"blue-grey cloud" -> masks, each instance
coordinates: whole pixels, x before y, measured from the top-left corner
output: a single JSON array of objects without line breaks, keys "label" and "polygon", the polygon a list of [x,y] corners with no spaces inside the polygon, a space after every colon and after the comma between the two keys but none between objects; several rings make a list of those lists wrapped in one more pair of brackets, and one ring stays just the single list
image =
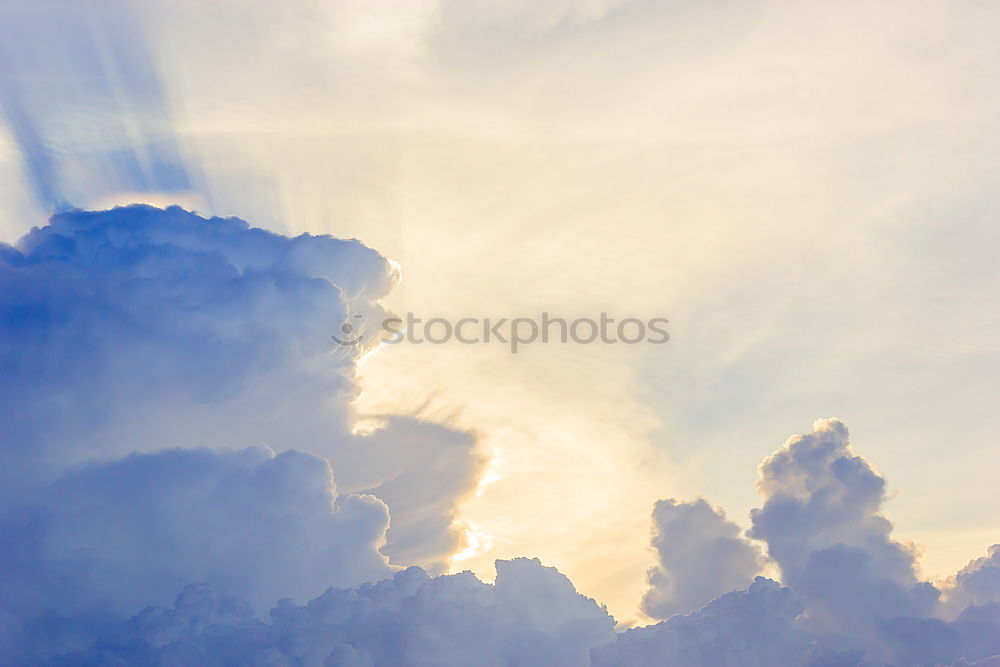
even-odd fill
[{"label": "blue-grey cloud", "polygon": [[1,394],[10,409],[3,413],[3,487],[8,490],[58,472],[67,465],[89,459],[172,447],[270,445],[277,450],[296,448],[323,454],[346,430],[346,404],[353,392],[353,362],[365,348],[337,348],[328,337],[352,312],[382,312],[374,301],[393,285],[395,273],[382,257],[359,243],[305,235],[291,239],[253,228],[237,219],[204,219],[182,210],[135,206],[97,213],[71,212],[54,216],[48,226],[34,230],[0,255],[0,308],[4,313]]},{"label": "blue-grey cloud", "polygon": [[648,574],[650,587],[643,599],[642,610],[653,618],[666,619],[677,613],[687,613],[703,606],[724,593],[746,587],[761,570],[763,559],[758,546],[741,536],[739,527],[726,519],[723,511],[700,499],[692,502],[679,503],[673,500],[663,500],[656,503],[652,516],[654,535],[651,543],[656,551],[658,563]]},{"label": "blue-grey cloud", "polygon": [[[763,507],[754,511],[748,538],[707,501],[658,503],[652,516],[657,559],[643,607],[669,621],[615,636],[614,621],[599,604],[578,594],[567,577],[532,560],[500,561],[496,586],[466,574],[437,576],[459,544],[454,525],[458,505],[474,487],[484,465],[472,435],[409,417],[383,416],[380,429],[362,435],[351,432],[356,360],[379,344],[372,327],[385,314],[379,302],[399,278],[393,264],[359,242],[306,235],[290,238],[256,229],[237,219],[205,219],[181,209],[134,206],[101,212],[65,211],[12,246],[0,246],[0,464],[0,656],[6,663],[111,664],[580,665],[798,665],[825,666],[936,665],[982,661],[1000,652],[997,548],[956,574],[938,606],[938,589],[916,577],[913,549],[894,539],[882,513],[886,482],[848,443],[847,429],[837,420],[820,420],[812,433],[794,438],[760,466]],[[743,590],[763,563],[753,539],[761,540],[781,573],[782,584],[759,578]],[[348,319],[359,323],[357,345],[337,346],[328,337]],[[298,605],[329,586],[338,586],[303,607]]]},{"label": "blue-grey cloud", "polygon": [[496,585],[483,584],[469,572],[432,578],[416,567],[397,573],[393,578],[351,589],[331,589],[302,607],[285,600],[270,612],[270,624],[257,620],[246,605],[205,585],[189,585],[178,597],[172,608],[148,608],[89,647],[64,654],[60,664],[192,664],[404,666],[413,665],[448,667],[523,665],[537,667],[587,665],[589,649],[614,639],[613,619],[596,602],[577,593],[565,576],[533,559],[498,560]]},{"label": "blue-grey cloud", "polygon": [[[698,612],[624,633],[615,644],[594,650],[594,664],[623,665],[802,665],[830,667],[947,666],[960,659],[986,665],[1000,650],[1000,605],[997,592],[998,548],[991,548],[987,557],[975,560],[951,579],[944,606],[937,605],[938,589],[916,576],[914,548],[891,538],[892,524],[880,513],[886,498],[885,481],[866,460],[852,452],[846,427],[837,420],[818,420],[812,433],[796,436],[761,465],[758,489],[766,499],[762,508],[752,511],[749,537],[763,540],[787,588],[760,579],[744,593],[727,593]],[[690,603],[712,591],[712,578],[744,576],[761,565],[760,555],[723,514],[704,501],[683,504],[661,500],[654,511],[654,543],[660,563],[650,574],[651,588],[643,602],[648,613],[682,611],[684,598]],[[784,600],[782,605],[761,604],[764,599]]]},{"label": "blue-grey cloud", "polygon": [[727,593],[695,613],[685,616],[677,616],[655,625],[625,631],[614,644],[593,650],[593,666],[598,667],[628,665],[634,667],[669,665],[679,667],[712,667],[720,665],[746,666],[755,665],[801,665],[812,650],[812,640],[797,621],[804,608],[795,593],[771,580],[759,577],[746,590]]},{"label": "blue-grey cloud", "polygon": [[892,651],[892,665],[946,665],[959,658],[975,661],[1000,654],[1000,603],[991,603],[981,606],[968,606],[954,621],[946,621],[939,618],[925,617],[921,618],[901,617],[882,622],[878,626],[879,636]]},{"label": "blue-grey cloud", "polygon": [[[0,251],[0,396],[0,531],[5,569],[0,608],[21,629],[51,615],[73,619],[79,613],[129,614],[148,604],[165,604],[181,586],[196,580],[239,595],[264,612],[279,596],[306,599],[329,585],[351,586],[391,573],[390,564],[420,564],[437,574],[460,543],[454,520],[458,503],[473,489],[484,464],[472,435],[407,417],[387,417],[383,429],[361,435],[351,432],[356,361],[379,343],[372,330],[385,312],[377,302],[398,280],[393,264],[359,242],[307,235],[289,238],[257,229],[238,219],[205,219],[181,209],[133,206],[102,212],[68,211]],[[347,320],[358,322],[358,345],[336,346],[329,336]]]},{"label": "blue-grey cloud", "polygon": [[964,659],[964,658],[952,663],[951,667],[1000,667],[1000,654],[972,662],[971,663]]},{"label": "blue-grey cloud", "polygon": [[93,615],[126,616],[150,604],[168,604],[179,589],[192,581],[208,581],[221,591],[246,599],[261,613],[282,597],[307,600],[328,585],[353,585],[390,575],[392,571],[380,550],[389,519],[387,506],[373,496],[337,495],[329,463],[313,455],[292,451],[276,455],[260,447],[237,451],[171,450],[148,454],[134,454],[117,461],[83,465],[39,491],[20,522],[5,525],[0,538],[0,563],[7,574],[0,583],[0,603],[16,611],[27,628],[45,618],[76,619]]},{"label": "blue-grey cloud", "polygon": [[951,586],[945,593],[946,597],[945,601],[948,609],[956,613],[972,604],[981,605],[991,602],[1000,602],[1000,544],[995,544],[988,548],[986,556],[973,560],[952,577],[948,582]]},{"label": "blue-grey cloud", "polygon": [[[450,525],[456,499],[472,487],[483,464],[470,435],[407,418],[390,419],[385,430],[364,437],[350,434],[348,403],[355,395],[354,363],[377,343],[377,323],[385,313],[376,301],[396,284],[397,271],[377,253],[358,242],[306,235],[289,238],[252,228],[237,219],[204,219],[182,210],[134,206],[100,213],[66,212],[0,252],[0,308],[4,313],[0,395],[9,407],[0,418],[5,439],[0,451],[0,495],[16,496],[36,483],[49,482],[67,466],[87,459],[177,447],[239,447],[261,443],[280,451],[293,448],[318,454],[333,463],[341,489],[350,493],[374,489],[406,508],[393,523],[389,554],[398,548],[403,564],[422,563],[436,570],[456,542]],[[329,338],[347,320],[359,323],[360,344],[343,348]],[[428,540],[422,550],[404,546],[409,529],[418,529]]]},{"label": "blue-grey cloud", "polygon": [[812,433],[792,437],[783,448],[762,463],[758,488],[766,500],[762,508],[752,511],[750,536],[766,542],[769,556],[780,566],[783,583],[796,591],[805,603],[811,627],[818,633],[850,636],[849,644],[872,646],[878,623],[899,616],[928,616],[935,608],[939,591],[931,584],[919,581],[915,573],[915,554],[910,547],[891,538],[892,524],[879,512],[886,497],[885,480],[862,458],[852,453],[846,427],[836,419],[818,420]]}]

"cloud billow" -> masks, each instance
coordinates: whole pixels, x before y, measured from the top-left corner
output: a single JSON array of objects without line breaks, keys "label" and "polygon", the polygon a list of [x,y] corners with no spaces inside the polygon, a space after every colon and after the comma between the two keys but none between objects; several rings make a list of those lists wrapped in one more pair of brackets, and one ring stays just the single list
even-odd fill
[{"label": "cloud billow", "polygon": [[540,667],[587,664],[589,649],[614,640],[614,622],[603,607],[577,593],[565,576],[533,559],[498,560],[496,585],[482,583],[469,572],[432,578],[417,566],[397,573],[390,579],[352,589],[331,589],[302,607],[286,599],[271,611],[269,624],[257,620],[248,607],[203,585],[188,586],[178,597],[172,608],[148,608],[117,629],[114,640],[63,656],[63,664],[179,664],[314,665],[419,665],[445,667],[524,665]]},{"label": "cloud billow", "polygon": [[[810,433],[794,437],[760,466],[762,502],[746,534],[708,501],[660,501],[653,510],[654,565],[641,607],[664,622],[615,634],[615,621],[599,603],[578,593],[567,577],[531,558],[498,561],[495,585],[467,573],[442,575],[460,544],[455,523],[459,505],[475,488],[485,466],[473,435],[411,417],[383,415],[379,429],[363,434],[351,432],[356,363],[378,343],[373,335],[355,346],[332,345],[328,336],[349,319],[376,323],[386,314],[378,302],[399,279],[393,264],[359,242],[306,235],[290,238],[257,229],[238,219],[206,219],[181,209],[134,206],[99,212],[66,211],[11,246],[0,246],[0,401],[0,661],[5,664],[504,665],[671,665],[677,667],[792,665],[839,667],[988,664],[1000,651],[1000,556],[996,546],[939,587],[919,579],[913,547],[896,540],[884,514],[886,480],[852,450],[844,424],[821,419]],[[781,583],[755,576],[767,566],[780,572]]]},{"label": "cloud billow", "polygon": [[878,622],[901,616],[925,616],[934,611],[939,593],[933,585],[917,580],[914,548],[891,538],[892,524],[879,512],[885,500],[885,481],[864,459],[852,453],[846,427],[835,419],[817,421],[812,433],[791,438],[784,447],[761,464],[758,488],[765,498],[764,506],[751,512],[752,527],[748,535],[766,542],[769,555],[781,568],[782,580],[802,597],[809,612],[809,623],[820,633],[862,636],[873,631]]},{"label": "cloud billow", "polygon": [[648,573],[650,587],[643,599],[642,608],[648,616],[664,619],[702,607],[724,593],[746,587],[761,570],[763,558],[757,545],[742,537],[738,526],[726,519],[722,511],[701,499],[683,504],[673,500],[663,500],[656,503],[652,517],[654,529],[653,545],[657,553],[658,565]]},{"label": "cloud billow", "polygon": [[810,654],[813,642],[797,620],[803,609],[801,602],[791,590],[760,576],[745,590],[728,592],[695,613],[675,616],[669,620],[655,625],[632,629],[620,635],[615,643],[592,651],[594,667],[675,665],[705,667],[719,665],[800,665]]},{"label": "cloud billow", "polygon": [[[992,547],[986,557],[975,560],[949,581],[943,597],[937,586],[918,578],[914,548],[891,537],[893,526],[880,512],[886,499],[884,478],[851,449],[847,428],[835,418],[817,421],[811,433],[795,436],[761,464],[758,489],[765,499],[762,507],[751,512],[751,529],[740,538],[737,527],[703,500],[687,503],[660,501],[654,511],[654,539],[658,565],[651,571],[643,608],[651,615],[665,617],[676,611],[681,595],[705,597],[720,587],[717,580],[744,577],[764,563],[750,557],[760,543],[780,573],[783,587],[760,578],[744,592],[725,593],[697,612],[624,633],[615,644],[594,650],[595,664],[620,665],[668,664],[695,667],[714,665],[801,665],[833,667],[925,666],[949,665],[963,658],[974,664],[1000,653],[1000,589],[996,587],[998,548]],[[783,606],[758,604],[766,595],[784,600]]]},{"label": "cloud billow", "polygon": [[971,604],[981,605],[994,601],[1000,601],[1000,544],[995,544],[988,548],[986,556],[973,560],[949,580],[950,587],[946,591],[946,597],[947,605],[951,610],[958,611]]},{"label": "cloud billow", "polygon": [[355,394],[355,362],[378,342],[373,339],[349,350],[331,344],[328,335],[352,313],[368,314],[373,322],[385,314],[377,302],[399,279],[393,264],[359,242],[307,235],[291,238],[253,228],[239,219],[206,219],[176,207],[165,209],[137,205],[99,212],[72,211],[59,214],[12,246],[0,246],[0,397],[5,407],[0,417],[0,559],[7,575],[0,584],[0,614],[11,619],[3,645],[16,645],[46,620],[127,616],[148,605],[167,605],[182,586],[199,580],[247,600],[262,614],[282,596],[306,600],[331,585],[351,586],[391,575],[395,565],[419,564],[439,573],[460,542],[454,519],[459,501],[474,489],[483,463],[472,435],[403,416],[387,419],[383,429],[364,435],[352,434],[349,402]]}]

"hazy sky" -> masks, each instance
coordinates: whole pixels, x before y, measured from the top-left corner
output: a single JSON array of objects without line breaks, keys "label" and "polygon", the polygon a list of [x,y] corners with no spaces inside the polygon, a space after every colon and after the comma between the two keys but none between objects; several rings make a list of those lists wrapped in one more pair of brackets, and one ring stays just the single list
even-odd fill
[{"label": "hazy sky", "polygon": [[[117,62],[115,52],[134,55],[132,69],[110,68],[103,97],[47,74],[60,71],[76,81],[86,64],[66,65],[65,40],[20,29],[7,44],[33,44],[30,58],[5,57],[3,70],[31,81],[10,94],[56,147],[48,172],[70,203],[86,208],[130,201],[180,202],[215,215],[236,215],[275,231],[355,237],[400,264],[404,280],[383,302],[389,309],[430,317],[597,316],[669,317],[671,341],[661,346],[534,345],[513,356],[502,346],[393,346],[365,359],[357,413],[417,414],[473,431],[491,460],[477,492],[459,511],[469,541],[451,566],[492,577],[494,559],[529,555],[555,566],[622,620],[635,619],[649,566],[649,515],[657,499],[706,497],[744,528],[755,505],[756,464],[818,418],[837,417],[850,426],[855,445],[889,480],[896,535],[922,545],[924,575],[939,578],[958,569],[1000,535],[1000,497],[996,492],[1000,315],[996,175],[1000,164],[998,7],[988,2],[470,2],[148,2],[94,20],[98,62]],[[48,216],[14,123],[0,142],[0,206],[3,240],[12,241]],[[100,153],[109,138],[135,149],[148,181],[121,182],[123,157]],[[11,3],[3,12],[10,25],[42,25],[55,3]],[[74,118],[106,118],[104,100],[121,121],[86,130]],[[94,2],[91,17],[115,4]]]}]

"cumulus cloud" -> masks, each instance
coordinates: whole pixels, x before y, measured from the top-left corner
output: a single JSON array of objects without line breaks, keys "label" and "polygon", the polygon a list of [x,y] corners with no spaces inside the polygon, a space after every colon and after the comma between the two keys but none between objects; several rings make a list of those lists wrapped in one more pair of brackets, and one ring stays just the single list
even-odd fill
[{"label": "cumulus cloud", "polygon": [[[473,487],[483,464],[471,435],[401,417],[386,432],[352,436],[348,403],[355,395],[354,363],[377,344],[383,310],[377,302],[399,279],[393,264],[359,242],[307,235],[290,238],[257,229],[238,219],[205,219],[181,209],[132,206],[101,212],[74,211],[54,216],[48,226],[33,230],[15,246],[0,249],[0,308],[7,316],[2,320],[0,396],[7,407],[0,419],[5,444],[0,449],[0,494],[17,497],[34,484],[49,482],[68,465],[95,458],[178,447],[232,448],[255,444],[312,452],[332,462],[342,491],[350,493],[382,488],[387,503],[400,505],[387,549],[405,564],[423,564],[437,571],[459,539],[451,525],[456,502]],[[360,337],[356,346],[337,346],[329,338],[350,320]],[[415,529],[428,537],[422,550],[404,546]]]},{"label": "cumulus cloud", "polygon": [[683,504],[671,499],[657,502],[652,513],[653,529],[652,545],[656,549],[658,564],[647,574],[650,586],[642,601],[642,610],[651,617],[665,619],[679,613],[686,613],[700,608],[723,593],[746,587],[761,569],[762,556],[758,547],[741,536],[739,526],[726,519],[724,512],[701,499]]},{"label": "cumulus cloud", "polygon": [[[387,417],[379,431],[352,433],[355,362],[378,344],[378,323],[385,312],[378,303],[399,278],[393,264],[359,242],[307,235],[291,238],[257,229],[238,219],[205,219],[184,210],[135,205],[101,212],[71,211],[54,216],[47,226],[34,229],[14,246],[0,246],[0,400],[0,532],[6,576],[0,608],[19,623],[83,613],[133,613],[141,606],[164,603],[185,584],[200,580],[246,599],[263,611],[279,597],[306,599],[328,585],[350,586],[391,573],[390,564],[421,564],[439,573],[460,542],[454,523],[457,504],[474,488],[483,464],[471,434],[405,417]],[[355,323],[356,345],[338,346],[329,338],[346,322]]]},{"label": "cumulus cloud", "polygon": [[812,433],[792,437],[783,448],[761,463],[758,490],[766,498],[762,508],[752,510],[750,536],[766,542],[770,556],[781,569],[782,582],[803,598],[814,631],[872,640],[879,622],[902,616],[925,616],[933,611],[939,594],[931,584],[918,581],[915,572],[915,557],[912,548],[891,538],[892,524],[879,512],[886,497],[885,480],[862,458],[852,453],[846,427],[836,419],[818,420]]},{"label": "cumulus cloud", "polygon": [[668,665],[679,667],[713,667],[719,665],[747,666],[766,665],[801,665],[810,653],[812,642],[804,629],[798,625],[796,620],[804,608],[794,592],[769,579],[758,577],[746,590],[727,593],[697,612],[684,616],[677,616],[655,625],[627,630],[611,645],[592,651],[594,667],[608,667],[626,665],[637,667]]},{"label": "cumulus cloud", "polygon": [[1000,663],[1000,554],[1000,545],[992,545],[987,551],[987,556],[973,560],[945,583],[943,601],[937,617],[931,618],[904,617],[890,620],[880,625],[880,633],[892,647],[899,664],[925,664],[945,665],[960,655],[962,659],[954,663],[955,667],[973,665],[989,667]]},{"label": "cumulus cloud", "polygon": [[[371,301],[392,287],[395,272],[381,256],[359,243],[305,235],[292,239],[256,229],[237,219],[204,219],[180,209],[134,206],[103,212],[72,212],[54,216],[48,226],[33,230],[14,247],[6,247],[0,260],[0,307],[3,311],[3,398],[14,408],[3,415],[5,473],[18,480],[30,469],[43,473],[83,459],[178,446],[230,446],[264,441],[278,448],[324,449],[323,431],[343,432],[355,349],[333,347],[329,337],[351,312],[378,308]],[[287,421],[279,434],[274,424],[280,417]],[[313,416],[304,426],[295,418]]]},{"label": "cumulus cloud", "polygon": [[[727,593],[700,611],[655,625],[626,631],[615,644],[594,650],[594,664],[623,665],[745,665],[780,664],[830,667],[927,666],[958,664],[989,664],[990,656],[1000,653],[1000,602],[996,602],[1000,547],[991,547],[987,556],[973,561],[950,580],[944,611],[951,610],[952,621],[937,616],[938,589],[916,577],[914,549],[891,538],[892,524],[880,513],[886,498],[884,478],[850,448],[847,428],[835,419],[817,421],[811,434],[795,436],[761,465],[758,489],[766,500],[762,508],[752,511],[750,537],[763,540],[780,571],[784,588],[760,578],[745,593]],[[693,503],[659,502],[654,512],[654,532],[659,564],[650,574],[651,587],[643,602],[647,612],[656,612],[655,602],[670,603],[667,614],[711,590],[712,577],[745,576],[761,565],[760,554],[722,514],[703,500]],[[758,604],[764,595],[783,604]]]},{"label": "cumulus cloud", "polygon": [[43,490],[15,539],[4,544],[4,556],[19,555],[4,569],[21,573],[17,587],[30,583],[33,601],[43,606],[70,611],[97,600],[128,614],[148,604],[166,604],[180,587],[194,580],[210,581],[225,592],[238,593],[263,611],[283,596],[309,599],[327,584],[347,585],[388,575],[391,571],[379,550],[388,524],[388,509],[374,496],[337,495],[330,465],[321,458],[292,450],[276,455],[262,447],[236,451],[176,450],[131,455],[115,462],[82,465]]},{"label": "cumulus cloud", "polygon": [[[370,462],[372,469],[365,472],[359,470],[361,463],[356,456],[349,468],[356,479],[353,488],[377,496],[392,508],[392,518],[383,552],[395,563],[406,564],[417,563],[433,574],[439,574],[447,568],[447,557],[456,550],[457,542],[452,527],[457,517],[458,500],[466,496],[472,480],[477,480],[487,463],[485,455],[475,449],[475,439],[467,432],[457,431],[435,423],[399,416],[385,416],[379,429],[355,441],[364,448],[382,454]],[[374,484],[369,487],[361,483],[362,479]]]},{"label": "cumulus cloud", "polygon": [[1000,655],[999,655],[986,658],[969,663],[964,658],[952,664],[951,667],[1000,667]]},{"label": "cumulus cloud", "polygon": [[387,507],[375,497],[355,495],[337,496],[328,462],[315,456],[291,450],[278,455],[260,447],[236,451],[178,450],[132,455],[117,461],[84,465],[40,491],[25,520],[15,527],[8,525],[0,538],[3,571],[17,575],[4,578],[0,588],[1,603],[26,618],[48,618],[34,628],[53,632],[58,641],[49,636],[45,643],[65,644],[57,619],[106,614],[110,616],[133,613],[148,604],[167,604],[179,588],[192,581],[209,581],[220,590],[248,600],[260,611],[268,610],[279,598],[292,596],[305,601],[329,584],[349,585],[390,575],[388,561],[379,551],[389,520]]},{"label": "cumulus cloud", "polygon": [[67,652],[61,659],[62,664],[149,664],[204,664],[400,666],[555,666],[587,665],[589,649],[614,639],[613,619],[596,602],[577,593],[566,577],[532,558],[497,562],[496,585],[484,584],[468,572],[432,578],[419,568],[410,568],[380,582],[349,589],[331,589],[302,607],[286,600],[271,611],[269,624],[256,620],[245,605],[204,585],[187,586],[170,609],[148,608],[83,651]]},{"label": "cumulus cloud", "polygon": [[[812,433],[795,437],[760,466],[763,506],[752,513],[749,538],[761,540],[780,569],[782,584],[754,576],[762,566],[761,549],[707,501],[657,503],[652,516],[656,561],[642,605],[647,613],[670,620],[617,635],[606,609],[579,594],[565,576],[535,560],[498,561],[495,586],[467,574],[440,575],[459,542],[454,526],[458,505],[474,487],[484,465],[473,435],[410,417],[382,416],[376,430],[353,432],[356,362],[379,343],[376,323],[385,314],[378,302],[399,277],[391,262],[358,242],[306,235],[290,238],[256,229],[237,219],[206,219],[178,208],[135,206],[107,211],[62,213],[12,246],[0,246],[0,435],[0,657],[7,663],[453,665],[780,665],[843,666],[984,664],[1000,652],[999,547],[965,567],[949,583],[940,609],[937,588],[917,578],[913,549],[892,538],[892,524],[882,514],[886,481],[849,445],[847,429],[837,420],[818,421]],[[356,324],[356,345],[336,346],[328,339],[346,320]],[[298,603],[330,585],[337,586],[302,607]],[[260,614],[284,597],[265,623]]]},{"label": "cumulus cloud", "polygon": [[1000,602],[1000,544],[995,544],[988,548],[986,556],[973,560],[947,581],[949,587],[945,592],[945,607],[954,614],[970,605],[981,605],[995,601]]},{"label": "cumulus cloud", "polygon": [[974,661],[1000,654],[1000,603],[991,603],[981,606],[971,606],[962,611],[954,621],[947,621],[937,618],[924,618],[902,617],[883,622],[878,627],[880,636],[892,650],[895,665],[946,665],[959,658]]}]

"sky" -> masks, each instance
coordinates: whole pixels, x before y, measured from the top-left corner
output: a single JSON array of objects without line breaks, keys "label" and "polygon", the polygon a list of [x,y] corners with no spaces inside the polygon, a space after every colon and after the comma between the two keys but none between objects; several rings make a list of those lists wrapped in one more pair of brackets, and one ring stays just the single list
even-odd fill
[{"label": "sky", "polygon": [[[19,508],[49,483],[72,503],[85,503],[101,477],[201,469],[203,476],[246,477],[199,500],[207,507],[222,493],[218,525],[233,526],[232,549],[251,549],[239,528],[251,516],[240,509],[244,496],[279,504],[281,516],[303,516],[285,529],[287,549],[265,549],[259,563],[212,581],[221,564],[197,561],[196,530],[178,519],[163,541],[189,545],[162,585],[115,600],[122,613],[167,606],[185,585],[208,580],[262,610],[285,594],[299,605],[319,595],[327,585],[352,589],[419,564],[431,577],[468,570],[490,583],[506,561],[517,576],[549,578],[605,605],[621,630],[720,604],[706,619],[724,618],[731,590],[782,612],[790,654],[824,636],[850,637],[877,659],[903,661],[890,639],[870,637],[870,619],[949,617],[988,598],[964,592],[953,577],[1000,536],[996,174],[1000,99],[997,8],[986,2],[10,2],[0,9],[0,240],[15,246],[35,273],[10,275],[8,459],[33,475],[12,475],[6,506]],[[328,335],[355,313],[371,324],[396,312],[424,317],[666,317],[671,339],[664,345],[528,344],[514,355],[506,345],[374,345],[331,350]],[[826,598],[809,553],[839,554],[838,543],[871,555],[872,578],[893,582],[882,603]],[[829,466],[793,473],[763,463],[795,434],[829,449]],[[136,202],[243,219],[251,229],[204,224],[179,209],[95,218],[69,213],[44,229],[50,214],[71,209],[100,210]],[[680,628],[619,635],[620,651],[683,651]],[[72,578],[73,519],[52,511],[54,569]],[[797,498],[816,535],[789,546],[781,499]],[[59,402],[57,388],[97,378],[94,405]],[[822,512],[824,484],[860,505],[843,502],[851,521]],[[326,582],[309,555],[335,550],[343,571]],[[280,479],[308,475],[301,501],[281,503]],[[594,609],[578,608],[594,625],[588,649],[615,639]],[[84,249],[98,237],[119,264],[117,274]],[[675,589],[693,560],[713,563],[712,573],[694,572],[690,591]],[[691,553],[675,554],[660,535],[685,535]],[[100,594],[102,576],[88,579],[76,601]],[[309,520],[340,536],[313,542]],[[132,539],[127,527],[92,549]],[[176,447],[208,447],[190,461]],[[841,477],[842,466],[863,468],[858,479]],[[190,497],[181,478],[161,482]],[[289,575],[260,580],[257,567]],[[71,253],[49,237],[76,239]],[[46,407],[69,411],[48,424]],[[925,584],[947,593],[929,602]]]}]

